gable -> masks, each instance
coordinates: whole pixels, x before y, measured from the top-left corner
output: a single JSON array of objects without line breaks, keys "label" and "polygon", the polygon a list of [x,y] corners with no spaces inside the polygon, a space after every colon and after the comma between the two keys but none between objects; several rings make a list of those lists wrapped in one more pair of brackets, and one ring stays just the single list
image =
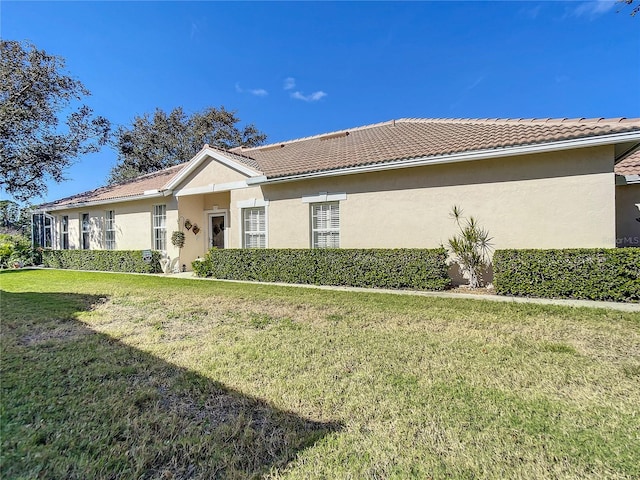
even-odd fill
[{"label": "gable", "polygon": [[175,194],[179,196],[181,192],[184,193],[190,190],[212,188],[208,191],[213,191],[214,188],[226,190],[230,189],[236,184],[244,183],[250,176],[246,173],[224,164],[211,156],[207,156],[202,162],[193,169],[179,184],[174,187]]}]

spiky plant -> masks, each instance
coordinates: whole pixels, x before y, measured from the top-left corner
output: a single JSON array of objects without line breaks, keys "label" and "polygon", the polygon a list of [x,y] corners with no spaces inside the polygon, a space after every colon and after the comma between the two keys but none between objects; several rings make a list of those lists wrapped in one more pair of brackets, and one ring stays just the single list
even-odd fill
[{"label": "spiky plant", "polygon": [[480,284],[482,272],[490,263],[491,240],[488,231],[480,226],[475,218],[471,216],[467,219],[462,215],[463,211],[460,207],[454,205],[450,215],[455,221],[460,231],[459,235],[449,238],[448,243],[449,247],[463,274],[469,277],[469,284],[470,288],[479,288]]}]

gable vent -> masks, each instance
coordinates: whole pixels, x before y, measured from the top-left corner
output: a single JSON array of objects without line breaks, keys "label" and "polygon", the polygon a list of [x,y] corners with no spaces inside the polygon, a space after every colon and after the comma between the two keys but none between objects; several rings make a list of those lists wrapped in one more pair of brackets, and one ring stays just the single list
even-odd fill
[{"label": "gable vent", "polygon": [[346,132],[342,132],[326,135],[319,138],[320,141],[330,140],[333,139],[345,137],[349,136],[350,133],[348,131]]},{"label": "gable vent", "polygon": [[285,144],[281,144],[277,145],[274,145],[261,148],[259,148],[259,150],[264,152],[266,151],[277,150],[285,147]]}]

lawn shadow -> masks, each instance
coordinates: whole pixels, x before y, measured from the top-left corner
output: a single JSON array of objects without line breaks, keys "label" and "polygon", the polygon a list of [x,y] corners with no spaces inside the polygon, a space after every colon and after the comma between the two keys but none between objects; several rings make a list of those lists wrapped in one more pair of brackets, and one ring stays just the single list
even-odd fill
[{"label": "lawn shadow", "polygon": [[106,296],[59,293],[13,293],[2,291],[0,295],[2,320],[2,420],[1,425],[2,447],[0,473],[2,478],[229,478],[254,478],[284,467],[302,451],[342,427],[337,423],[313,421],[275,407],[267,402],[234,390],[214,380],[172,364],[89,328],[76,315],[108,300]]}]

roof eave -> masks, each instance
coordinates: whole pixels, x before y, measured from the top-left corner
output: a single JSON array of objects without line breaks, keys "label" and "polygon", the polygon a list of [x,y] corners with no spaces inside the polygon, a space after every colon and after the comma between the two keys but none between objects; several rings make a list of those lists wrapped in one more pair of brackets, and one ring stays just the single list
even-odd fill
[{"label": "roof eave", "polygon": [[152,198],[160,198],[171,194],[171,191],[147,191],[149,192],[139,195],[124,197],[117,197],[93,201],[88,201],[66,204],[50,207],[52,208],[39,208],[34,211],[38,213],[43,212],[49,212],[96,206],[108,204],[119,203],[141,200]]},{"label": "roof eave", "polygon": [[381,171],[439,164],[455,163],[493,158],[542,153],[608,145],[640,140],[640,131],[628,132],[539,144],[508,147],[502,148],[462,152],[450,154],[412,158],[383,163],[364,165],[290,175],[286,176],[270,178],[266,176],[255,177],[247,180],[247,185],[255,185],[281,183],[314,178],[331,177],[337,176]]}]

